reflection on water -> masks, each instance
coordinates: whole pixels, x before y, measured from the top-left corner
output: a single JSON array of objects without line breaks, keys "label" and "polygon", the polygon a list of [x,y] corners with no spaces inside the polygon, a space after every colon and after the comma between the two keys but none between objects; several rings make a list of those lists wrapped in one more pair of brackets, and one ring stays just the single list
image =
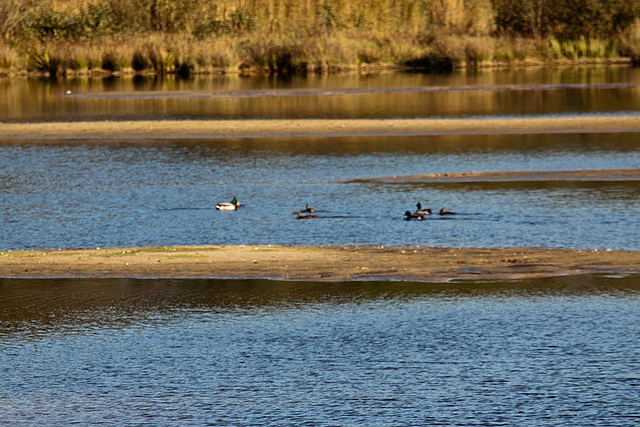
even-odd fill
[{"label": "reflection on water", "polygon": [[452,301],[554,298],[579,298],[595,295],[608,298],[640,296],[640,276],[634,275],[615,277],[600,275],[583,275],[566,277],[495,282],[478,281],[450,283],[364,282],[327,283],[323,282],[295,282],[252,279],[244,280],[228,279],[0,279],[0,306],[1,334],[8,336],[23,332],[22,328],[29,326],[44,334],[33,338],[42,338],[51,333],[83,333],[87,327],[121,329],[136,324],[155,324],[156,315],[165,320],[177,313],[179,317],[186,311],[239,314],[276,310],[290,310],[327,305],[362,304],[399,304],[418,299]]},{"label": "reflection on water", "polygon": [[386,283],[297,283],[262,281],[176,280],[0,280],[0,424],[58,425],[108,423],[144,425],[493,425],[496,421],[508,425],[600,425],[623,426],[636,424],[640,405],[635,397],[640,383],[640,348],[637,344],[640,321],[640,277],[583,276],[512,282],[443,284]]},{"label": "reflection on water", "polygon": [[[407,73],[360,74],[280,78],[268,77],[243,78],[235,75],[219,77],[203,76],[188,80],[145,78],[80,79],[74,80],[0,80],[0,121],[152,119],[205,118],[330,118],[441,117],[631,112],[640,110],[640,70],[627,67],[592,67],[586,68],[511,70],[482,70],[470,73],[464,72],[442,75]],[[236,98],[211,97],[212,93],[236,94]],[[72,89],[74,95],[67,97],[63,95],[67,89]],[[123,92],[135,91],[135,96],[122,96]]]}]

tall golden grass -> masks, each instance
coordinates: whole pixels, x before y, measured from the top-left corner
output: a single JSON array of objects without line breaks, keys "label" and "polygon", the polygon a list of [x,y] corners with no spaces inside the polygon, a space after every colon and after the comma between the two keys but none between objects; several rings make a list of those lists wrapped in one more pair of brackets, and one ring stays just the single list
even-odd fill
[{"label": "tall golden grass", "polygon": [[[54,76],[79,73],[176,73],[184,75],[195,73],[320,71],[364,67],[417,67],[447,69],[527,62],[609,60],[624,56],[640,58],[640,19],[609,34],[582,34],[575,38],[553,33],[551,3],[543,2],[549,15],[529,17],[529,0],[184,0],[173,0],[1,0],[0,5],[0,73],[29,72]],[[522,5],[521,22],[506,5]],[[557,0],[559,9],[567,1]],[[612,2],[620,0],[592,0],[596,2]],[[509,20],[501,19],[503,13]]]}]

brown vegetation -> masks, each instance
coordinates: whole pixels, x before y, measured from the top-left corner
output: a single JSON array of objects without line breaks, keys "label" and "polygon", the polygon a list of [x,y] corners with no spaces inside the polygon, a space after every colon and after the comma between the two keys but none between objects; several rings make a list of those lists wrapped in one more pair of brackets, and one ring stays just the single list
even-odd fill
[{"label": "brown vegetation", "polygon": [[173,73],[182,74],[239,71],[263,71],[282,72],[324,70],[369,66],[402,66],[445,69],[527,61],[582,60],[609,60],[620,56],[640,58],[640,3],[623,0],[427,0],[394,1],[390,0],[353,1],[315,0],[113,0],[3,0],[0,4],[0,70],[16,72],[24,71],[52,75],[97,72]]}]

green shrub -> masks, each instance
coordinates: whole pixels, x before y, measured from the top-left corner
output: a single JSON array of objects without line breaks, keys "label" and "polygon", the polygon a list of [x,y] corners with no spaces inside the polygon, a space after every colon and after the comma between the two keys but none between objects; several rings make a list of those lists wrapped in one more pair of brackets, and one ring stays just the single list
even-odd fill
[{"label": "green shrub", "polygon": [[62,62],[59,57],[50,55],[48,51],[41,52],[36,52],[29,54],[28,65],[28,69],[31,71],[37,71],[42,73],[51,77],[55,77],[64,72],[63,71]]},{"label": "green shrub", "polygon": [[575,60],[579,57],[576,47],[573,41],[569,40],[562,42],[561,46],[562,54],[563,57]]},{"label": "green shrub", "polygon": [[561,43],[555,38],[551,37],[543,53],[547,58],[552,59],[559,59],[563,57],[563,52]]}]

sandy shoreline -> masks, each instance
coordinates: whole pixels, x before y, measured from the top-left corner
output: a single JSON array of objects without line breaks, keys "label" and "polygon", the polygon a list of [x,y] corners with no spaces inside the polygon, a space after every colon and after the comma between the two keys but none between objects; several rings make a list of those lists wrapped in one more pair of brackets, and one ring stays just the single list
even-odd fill
[{"label": "sandy shoreline", "polygon": [[300,137],[381,136],[430,135],[532,134],[573,133],[640,132],[640,116],[573,116],[567,117],[516,118],[433,119],[353,119],[207,120],[127,121],[40,122],[34,123],[0,123],[0,140],[25,139],[135,139],[158,138],[239,138]]},{"label": "sandy shoreline", "polygon": [[563,249],[514,248],[467,249],[447,248],[325,247],[254,246],[205,246],[195,247],[126,248],[38,251],[0,251],[0,278],[263,278],[279,280],[332,281],[376,280],[394,280],[424,282],[440,282],[454,280],[506,280],[597,273],[619,274],[640,273],[640,251],[587,251]]}]

